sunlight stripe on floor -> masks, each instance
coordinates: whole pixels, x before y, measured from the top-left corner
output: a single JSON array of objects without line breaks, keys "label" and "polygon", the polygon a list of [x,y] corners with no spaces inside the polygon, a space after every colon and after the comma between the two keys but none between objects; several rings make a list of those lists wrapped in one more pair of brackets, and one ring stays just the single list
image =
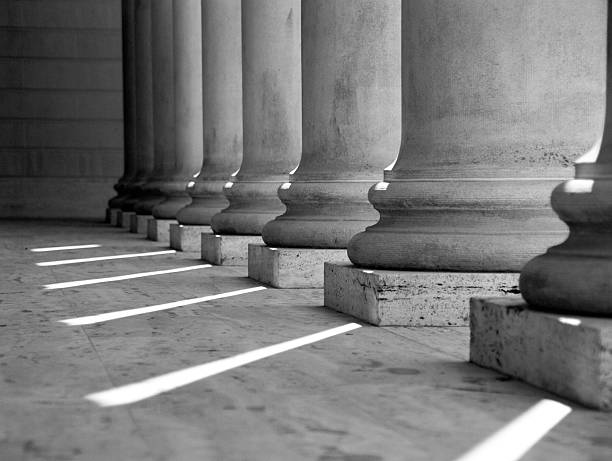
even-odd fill
[{"label": "sunlight stripe on floor", "polygon": [[139,253],[125,254],[106,256],[95,257],[74,259],[53,261],[43,262],[36,263],[37,266],[55,266],[88,262],[100,261],[107,260],[124,259],[131,258],[152,256],[170,254],[175,254],[177,250],[164,250],[160,251]]},{"label": "sunlight stripe on floor", "polygon": [[56,289],[76,287],[94,284],[118,281],[133,279],[152,276],[196,270],[213,267],[209,264],[204,264],[202,265],[190,266],[178,268],[163,270],[131,274],[101,278],[74,281],[49,284],[42,286],[46,289]]},{"label": "sunlight stripe on floor", "polygon": [[83,325],[87,325],[149,313],[200,303],[213,300],[231,297],[254,292],[267,289],[264,286],[259,286],[246,289],[237,290],[219,294],[189,299],[146,307],[117,311],[89,316],[75,318],[71,319],[61,320],[59,322],[72,326]]},{"label": "sunlight stripe on floor", "polygon": [[103,407],[123,405],[140,401],[221,373],[277,354],[360,328],[362,326],[353,322],[345,325],[292,340],[254,350],[227,358],[162,375],[139,382],[115,388],[105,391],[89,394],[85,398]]},{"label": "sunlight stripe on floor", "polygon": [[56,251],[69,250],[78,249],[97,248],[102,246],[98,244],[86,244],[84,245],[76,245],[56,247],[38,248],[30,249],[31,252],[47,252]]},{"label": "sunlight stripe on floor", "polygon": [[455,461],[517,461],[543,437],[572,411],[571,407],[552,400],[542,400],[459,458]]}]

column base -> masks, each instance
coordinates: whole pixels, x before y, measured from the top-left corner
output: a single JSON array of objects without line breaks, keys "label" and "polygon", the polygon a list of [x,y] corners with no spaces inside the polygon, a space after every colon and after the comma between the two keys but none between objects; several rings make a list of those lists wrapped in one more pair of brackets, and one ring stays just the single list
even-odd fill
[{"label": "column base", "polygon": [[503,298],[473,298],[470,302],[470,324],[471,330],[470,361],[481,366],[493,369],[514,377],[563,397],[600,410],[612,411],[612,318],[588,317],[547,313],[531,310],[521,297]]},{"label": "column base", "polygon": [[339,263],[349,262],[345,249],[279,248],[270,247],[263,245],[249,245],[248,266],[248,274],[250,278],[270,285],[277,288],[324,288],[324,262],[335,261]]},{"label": "column base", "polygon": [[371,270],[358,268],[350,264],[325,263],[324,302],[325,306],[378,326],[466,326],[469,322],[468,301],[470,297],[487,293],[491,296],[499,296],[518,292],[518,273],[479,273]]},{"label": "column base", "polygon": [[117,226],[123,228],[128,229],[130,228],[131,220],[131,216],[136,214],[135,212],[131,211],[121,211],[118,216],[117,221]]},{"label": "column base", "polygon": [[263,244],[262,236],[246,235],[221,235],[220,234],[201,234],[201,259],[215,265],[242,266],[247,266],[248,262],[248,248],[249,244]]},{"label": "column base", "polygon": [[147,224],[150,219],[153,219],[152,215],[141,215],[135,214],[130,217],[130,226],[129,231],[132,233],[147,234],[148,224]]},{"label": "column base", "polygon": [[111,226],[118,226],[118,222],[119,214],[121,213],[121,209],[119,208],[107,208],[108,222],[109,222]]},{"label": "column base", "polygon": [[194,252],[201,253],[201,234],[204,233],[210,234],[212,232],[210,226],[202,225],[184,225],[177,223],[172,223],[169,230],[170,247],[178,251],[189,252]]},{"label": "column base", "polygon": [[151,218],[147,223],[147,237],[149,240],[161,242],[167,242],[169,245],[169,239],[170,237],[169,232],[171,224],[178,224],[177,220],[171,219],[165,219]]}]

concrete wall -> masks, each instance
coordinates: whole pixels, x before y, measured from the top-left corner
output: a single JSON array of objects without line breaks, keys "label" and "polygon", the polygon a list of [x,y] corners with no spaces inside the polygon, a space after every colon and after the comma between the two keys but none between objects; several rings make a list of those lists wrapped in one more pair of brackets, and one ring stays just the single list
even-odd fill
[{"label": "concrete wall", "polygon": [[121,66],[121,13],[120,0],[0,0],[0,217],[77,217],[102,218],[106,201],[114,195],[112,187],[123,170],[122,88]]}]

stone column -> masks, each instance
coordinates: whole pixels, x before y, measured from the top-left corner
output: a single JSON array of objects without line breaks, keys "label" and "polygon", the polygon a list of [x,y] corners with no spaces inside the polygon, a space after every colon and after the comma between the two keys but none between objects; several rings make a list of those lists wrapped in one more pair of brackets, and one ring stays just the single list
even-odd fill
[{"label": "stone column", "polygon": [[[174,102],[174,125],[175,129],[173,150],[168,146],[164,146],[164,151],[171,155],[167,155],[170,162],[170,173],[164,179],[160,189],[167,198],[153,209],[153,216],[160,219],[174,219],[179,210],[190,203],[191,199],[186,190],[187,185],[198,174],[202,161],[203,142],[202,131],[202,33],[201,0],[175,0],[173,4],[173,50],[174,72],[173,76]],[[172,92],[172,87],[164,90]]]},{"label": "stone column", "polygon": [[[607,56],[605,114],[602,133],[593,137],[595,145],[575,162],[575,177],[557,186],[552,193],[552,207],[562,221],[570,227],[567,240],[528,262],[521,272],[520,287],[523,299],[506,300],[474,298],[471,302],[470,320],[472,327],[472,340],[470,346],[470,360],[480,365],[498,370],[590,407],[612,411],[612,148],[612,12],[608,1],[607,30]],[[583,30],[589,30],[589,38],[595,49],[602,45],[605,2],[597,2],[586,9],[591,15],[590,24],[582,24]],[[582,67],[584,58],[580,55],[565,56],[574,71]],[[566,117],[580,119],[572,107],[564,107]],[[600,120],[589,120],[594,130],[600,131]],[[571,9],[566,7],[559,12],[574,19]]]},{"label": "stone column", "polygon": [[239,168],[242,157],[242,74],[241,9],[240,0],[203,0],[202,5],[202,22],[203,26],[202,49],[203,73],[202,77],[203,105],[203,159],[200,172],[192,187],[187,188],[193,202],[176,213],[179,225],[171,225],[171,246],[176,249],[186,251],[200,250],[200,233],[210,230],[211,217],[227,207],[229,203],[223,193],[223,187],[231,175]]},{"label": "stone column", "polygon": [[[138,202],[150,200],[155,196],[142,189],[153,170],[154,160],[153,129],[152,63],[151,44],[151,0],[136,0],[135,59],[135,74],[136,82],[135,87],[136,103],[135,116],[136,142],[135,140],[137,170],[133,180],[134,188],[134,195],[124,202],[121,207],[123,213],[131,213]],[[134,232],[143,230],[137,228],[136,216],[132,216],[132,221],[130,225],[130,231]]]},{"label": "stone column", "polygon": [[137,13],[136,73],[137,83],[136,89],[137,109],[137,155],[139,168],[137,173],[138,187],[138,199],[127,201],[127,206],[121,209],[138,211],[142,204],[147,204],[148,212],[143,210],[144,214],[150,213],[150,208],[161,200],[159,194],[145,187],[153,173],[155,162],[153,100],[153,67],[152,44],[152,0],[138,0],[136,9]]},{"label": "stone column", "polygon": [[[326,305],[352,312],[376,323],[465,324],[467,320],[466,299],[476,294],[500,295],[518,291],[517,273],[527,261],[548,246],[560,242],[568,234],[564,225],[555,218],[548,201],[549,191],[570,173],[571,162],[592,143],[601,114],[600,41],[583,31],[596,29],[601,3],[577,4],[569,0],[553,2],[500,2],[403,0],[402,66],[403,118],[402,144],[396,163],[385,171],[385,180],[370,190],[370,201],[380,213],[380,222],[357,235],[349,242],[348,255],[355,266],[402,270],[391,275],[336,268],[326,273]],[[340,299],[350,285],[357,291],[364,276],[387,294],[375,293],[377,302],[357,308]],[[389,291],[395,291],[393,302],[389,301]]]},{"label": "stone column", "polygon": [[[303,149],[299,166],[288,182],[279,189],[279,196],[287,208],[287,212],[265,225],[262,237],[267,245],[275,247],[297,247],[309,249],[343,249],[338,251],[266,249],[260,248],[254,261],[249,260],[250,276],[277,286],[323,286],[323,262],[329,259],[342,261],[346,258],[344,249],[353,235],[375,223],[378,215],[367,199],[368,189],[382,178],[382,171],[395,157],[399,148],[401,127],[400,22],[400,0],[302,0]],[[284,273],[265,275],[276,267],[276,258],[286,259]],[[300,266],[290,266],[291,261]]]},{"label": "stone column", "polygon": [[[224,188],[230,206],[212,217],[212,228],[216,234],[246,235],[259,236],[265,223],[283,212],[284,208],[277,195],[277,188],[287,180],[289,171],[297,166],[301,149],[301,125],[300,0],[242,0],[242,18],[243,135],[244,147],[241,167]],[[246,245],[241,245],[242,252],[246,254]]]},{"label": "stone column", "polygon": [[115,213],[114,220],[116,225],[116,213],[120,210],[123,203],[134,194],[134,181],[137,170],[136,127],[136,79],[135,70],[136,66],[135,59],[136,55],[135,51],[136,5],[136,0],[122,0],[122,45],[123,67],[123,104],[124,126],[124,168],[123,175],[114,187],[118,195],[107,202],[109,209]]},{"label": "stone column", "polygon": [[382,178],[382,170],[393,161],[399,148],[401,126],[400,81],[400,0],[303,0],[302,9],[303,148],[299,166],[279,191],[279,196],[287,208],[286,212],[265,226],[262,236],[267,245],[287,247],[326,248],[345,248],[353,235],[375,223],[378,215],[367,200],[368,189]]}]

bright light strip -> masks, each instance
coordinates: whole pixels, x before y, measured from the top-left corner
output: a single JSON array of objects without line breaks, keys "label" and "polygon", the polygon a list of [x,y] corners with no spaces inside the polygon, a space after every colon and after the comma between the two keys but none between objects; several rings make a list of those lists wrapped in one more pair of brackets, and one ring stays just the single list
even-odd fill
[{"label": "bright light strip", "polygon": [[572,411],[571,407],[555,401],[544,399],[539,402],[501,429],[455,461],[517,461],[554,427]]},{"label": "bright light strip", "polygon": [[204,264],[202,265],[190,266],[172,269],[148,272],[101,278],[57,283],[44,285],[44,289],[57,289],[75,287],[101,283],[118,281],[165,274],[181,272],[213,267],[209,264]]},{"label": "bright light strip", "polygon": [[78,249],[97,248],[102,246],[98,244],[87,244],[85,245],[77,245],[57,247],[38,248],[30,249],[31,252],[47,252],[56,251],[69,250]]},{"label": "bright light strip", "polygon": [[188,299],[174,302],[139,308],[118,311],[95,315],[64,320],[59,322],[72,326],[93,324],[123,318],[180,307],[205,302],[244,294],[267,289],[261,286],[257,287],[232,291],[224,293],[197,298]]},{"label": "bright light strip", "polygon": [[162,375],[139,382],[115,388],[105,391],[89,394],[85,398],[103,407],[123,405],[140,401],[221,373],[262,359],[356,329],[362,326],[353,322],[345,325],[314,334],[240,354],[234,356]]},{"label": "bright light strip", "polygon": [[72,264],[107,260],[122,259],[141,257],[161,255],[168,254],[172,254],[176,253],[176,250],[162,250],[164,251],[148,252],[142,253],[126,254],[107,256],[85,258],[64,260],[55,261],[43,262],[36,263],[37,266],[54,266]]}]

